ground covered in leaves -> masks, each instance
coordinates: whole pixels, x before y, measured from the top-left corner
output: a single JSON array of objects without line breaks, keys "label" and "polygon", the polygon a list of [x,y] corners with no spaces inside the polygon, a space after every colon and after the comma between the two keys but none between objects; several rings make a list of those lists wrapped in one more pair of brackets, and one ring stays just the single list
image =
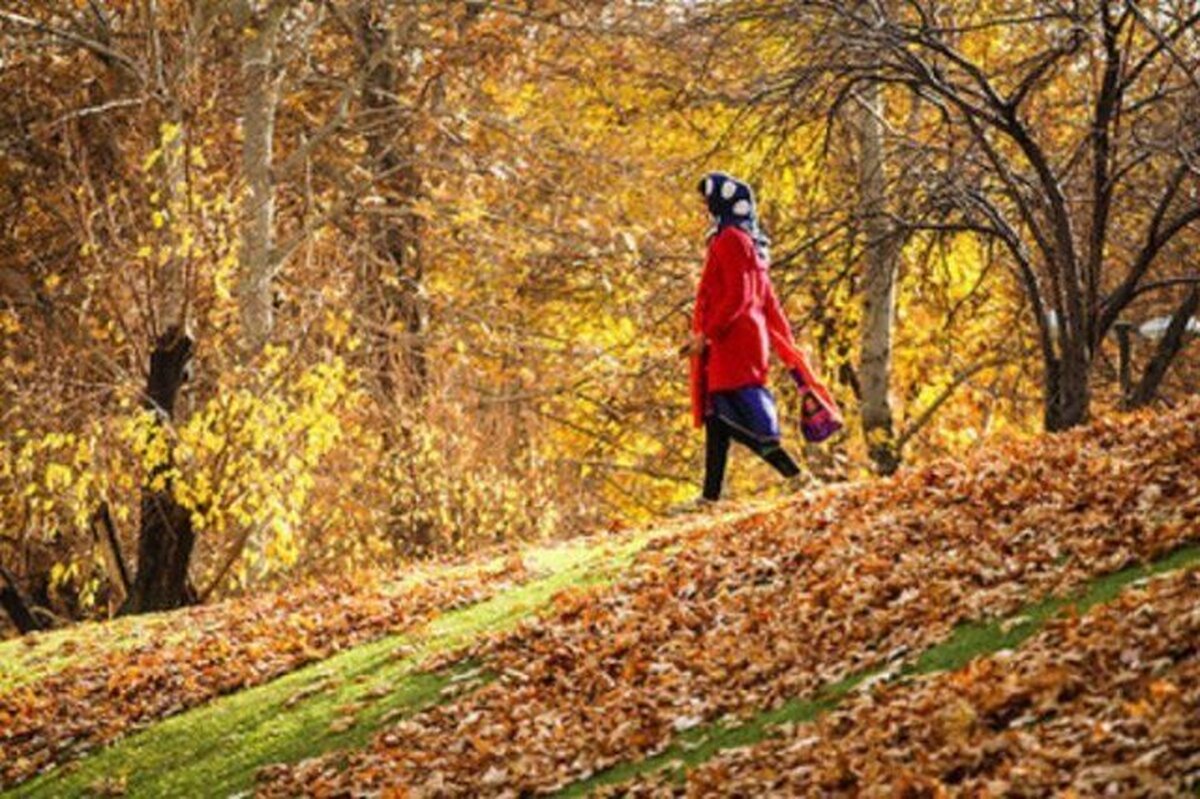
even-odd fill
[{"label": "ground covered in leaves", "polygon": [[[364,749],[263,770],[258,790],[265,796],[357,794],[401,786],[408,795],[511,795],[576,788],[605,768],[662,752],[689,729],[732,717],[747,718],[871,669],[907,659],[943,640],[964,620],[1006,617],[1040,598],[1071,593],[1096,578],[1137,562],[1155,560],[1200,537],[1200,403],[1170,414],[1121,417],[1073,433],[991,450],[970,461],[938,463],[889,480],[822,491],[732,525],[672,536],[641,556],[626,578],[604,590],[565,593],[542,618],[434,664],[469,658],[498,676],[486,685],[386,728]],[[1078,718],[1112,722],[1094,735],[1130,736],[1115,720],[1125,706],[1123,680],[1162,675],[1135,669],[1117,643],[1116,660],[1092,674],[1089,641],[1103,636],[1083,632],[1068,642],[1066,623],[1057,624],[1037,643],[1083,659],[1073,693],[1039,683],[1032,665],[1027,687],[1003,682],[1004,667],[975,665],[944,680],[982,679],[983,689],[1016,692],[1014,719],[1045,705],[1045,696],[1079,704]],[[1002,756],[1069,782],[1126,761],[1109,759],[1135,750],[1156,768],[1169,760],[1165,786],[1194,772],[1198,738],[1194,725],[1163,726],[1163,738],[1143,734],[1155,747],[1081,745],[1077,734],[1051,725]],[[907,780],[1006,779],[1009,771],[963,758],[972,736],[1003,732],[989,717],[991,705],[967,699],[959,707],[964,738],[930,739],[934,760],[918,761]],[[764,778],[752,753],[740,769],[723,759],[693,775],[697,792],[759,794],[772,784],[821,793],[800,746],[793,770],[786,763]],[[887,728],[859,753],[841,727],[827,725],[795,735],[846,748],[832,786],[854,793],[887,771]],[[1195,698],[1195,671],[1187,666],[1187,621],[1174,618],[1187,602],[1165,599],[1162,610],[1177,643],[1134,657],[1171,671],[1166,652],[1183,666],[1155,690],[1181,714]],[[1095,676],[1097,692],[1077,687]],[[676,790],[649,782],[643,790]],[[1185,595],[1195,585],[1180,577]]]},{"label": "ground covered in leaves", "polygon": [[1190,570],[1156,579],[1083,616],[1057,619],[1022,649],[975,660],[964,669],[862,694],[811,726],[797,725],[756,746],[727,752],[688,774],[686,787],[660,777],[621,787],[620,795],[647,796],[695,795],[936,796],[952,790],[967,795],[1176,797],[1200,789],[1200,571]]},{"label": "ground covered in leaves", "polygon": [[72,635],[51,646],[41,646],[35,635],[5,646],[29,648],[31,654],[18,659],[24,670],[9,668],[0,687],[0,787],[13,784],[145,726],[223,695],[258,685],[332,654],[390,634],[415,629],[439,613],[477,601],[529,577],[520,558],[499,559],[483,564],[430,573],[424,578],[393,583],[365,582],[324,583],[269,596],[229,602],[152,617],[122,638],[107,635]]}]

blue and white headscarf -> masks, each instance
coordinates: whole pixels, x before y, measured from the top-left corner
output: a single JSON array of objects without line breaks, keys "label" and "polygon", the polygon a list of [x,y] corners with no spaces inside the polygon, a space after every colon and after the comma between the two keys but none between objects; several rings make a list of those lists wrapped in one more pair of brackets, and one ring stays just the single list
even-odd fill
[{"label": "blue and white headscarf", "polygon": [[727,226],[736,226],[748,233],[754,242],[757,252],[764,261],[769,261],[769,239],[763,232],[759,224],[753,191],[748,184],[726,173],[713,172],[706,175],[699,184],[700,191],[704,196],[715,225],[711,235],[715,235]]}]

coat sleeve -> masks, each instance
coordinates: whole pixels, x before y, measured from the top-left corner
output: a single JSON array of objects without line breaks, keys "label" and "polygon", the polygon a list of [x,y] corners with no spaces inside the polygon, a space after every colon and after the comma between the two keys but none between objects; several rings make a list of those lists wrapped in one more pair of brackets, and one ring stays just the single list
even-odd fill
[{"label": "coat sleeve", "polygon": [[766,289],[765,310],[769,337],[775,352],[786,365],[797,383],[803,388],[813,392],[832,420],[840,427],[843,422],[843,417],[832,395],[817,375],[804,352],[797,346],[789,324],[773,287],[768,278]]},{"label": "coat sleeve", "polygon": [[765,312],[768,333],[773,348],[777,355],[784,363],[793,368],[797,366],[797,362],[804,358],[797,346],[789,323],[769,278],[766,283]]},{"label": "coat sleeve", "polygon": [[753,300],[750,265],[745,261],[752,257],[745,249],[735,235],[719,234],[711,245],[698,292],[694,327],[709,341],[719,340],[726,334],[734,321],[749,308]]}]

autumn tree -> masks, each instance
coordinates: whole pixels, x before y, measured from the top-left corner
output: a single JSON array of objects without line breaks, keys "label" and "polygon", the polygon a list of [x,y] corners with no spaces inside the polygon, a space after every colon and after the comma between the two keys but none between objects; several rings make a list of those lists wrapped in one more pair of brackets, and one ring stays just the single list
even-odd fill
[{"label": "autumn tree", "polygon": [[[919,212],[898,222],[910,230],[968,231],[997,240],[1007,251],[1010,265],[1024,291],[1041,356],[1045,428],[1054,431],[1087,419],[1095,357],[1114,323],[1139,295],[1165,287],[1152,276],[1200,215],[1194,192],[1195,120],[1181,109],[1193,106],[1198,88],[1189,66],[1199,14],[1194,3],[1171,3],[1150,14],[1132,2],[1093,2],[961,7],[937,2],[910,2],[890,13],[874,5],[813,2],[779,5],[822,34],[826,47],[784,80],[811,82],[814,69],[845,91],[867,82],[901,87],[922,99],[937,116],[921,143],[924,201]],[[1166,267],[1158,270],[1164,279],[1178,278]]]},{"label": "autumn tree", "polygon": [[[141,104],[137,97],[154,93],[158,105],[167,107],[166,118],[160,117],[165,140],[164,179],[167,196],[177,203],[183,184],[181,126],[167,123],[178,115],[160,38],[158,5],[151,1],[143,11],[151,46],[142,58],[134,58],[113,42],[119,21],[99,7],[88,18],[76,21],[67,16],[38,19],[6,12],[5,17],[25,43],[41,41],[75,55],[70,60],[94,75],[85,104],[68,111],[60,124],[74,124],[67,120],[81,120],[76,174],[82,187],[66,207],[85,200],[84,188],[92,193],[88,199],[114,201],[117,176],[128,166],[118,145],[97,134],[103,126],[112,136],[116,130],[99,117]],[[186,518],[166,491],[143,488],[138,578],[129,585],[119,547],[109,525],[105,542],[116,590],[129,595],[130,607],[171,606],[179,603],[163,594],[182,591],[165,587],[187,564],[192,544]],[[155,413],[169,419],[191,352],[191,343],[185,332],[185,279],[179,259],[169,259],[145,297],[152,349],[145,403]],[[96,239],[121,235],[116,219],[110,215],[105,224],[85,226],[83,250],[97,245]],[[70,346],[83,347],[81,318],[68,327],[56,326]],[[95,516],[109,519],[107,506],[102,503]],[[57,282],[63,273],[56,270],[50,277]],[[73,231],[66,234],[77,241],[81,237]]]}]

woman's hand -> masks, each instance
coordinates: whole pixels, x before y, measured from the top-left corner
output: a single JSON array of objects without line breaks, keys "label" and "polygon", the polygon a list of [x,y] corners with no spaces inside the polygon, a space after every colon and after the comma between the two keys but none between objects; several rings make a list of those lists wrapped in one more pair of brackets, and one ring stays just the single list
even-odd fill
[{"label": "woman's hand", "polygon": [[705,338],[702,333],[694,332],[690,340],[684,346],[680,348],[680,355],[683,357],[690,357],[701,354],[706,344]]}]

